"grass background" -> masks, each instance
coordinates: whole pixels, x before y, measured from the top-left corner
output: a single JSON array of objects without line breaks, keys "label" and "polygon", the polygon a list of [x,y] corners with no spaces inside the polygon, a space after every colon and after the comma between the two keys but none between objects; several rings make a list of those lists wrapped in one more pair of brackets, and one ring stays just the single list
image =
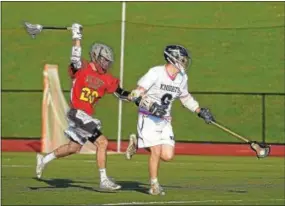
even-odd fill
[{"label": "grass background", "polygon": [[[124,86],[127,90],[134,88],[139,77],[154,65],[164,63],[162,52],[166,44],[176,43],[184,45],[192,51],[193,63],[189,71],[189,91],[254,92],[284,93],[284,2],[127,2],[127,12],[125,55]],[[90,45],[95,41],[105,42],[114,48],[116,60],[112,73],[119,77],[120,36],[121,2],[1,2],[2,72],[2,90],[30,90],[43,88],[43,78],[42,74],[44,63],[58,64],[60,78],[63,89],[71,89],[66,67],[68,63],[71,50],[71,33],[63,31],[44,31],[35,39],[31,39],[23,29],[22,22],[26,21],[48,25],[70,26],[74,22],[79,22],[84,26],[83,55],[87,59]],[[210,107],[218,120],[224,123],[235,131],[256,140],[261,140],[262,131],[261,112],[261,97],[257,95],[250,96],[236,95],[194,95],[202,106]],[[41,133],[41,109],[42,93],[20,92],[2,92],[2,137],[39,137]],[[203,121],[181,107],[179,102],[175,102],[173,110],[173,123],[176,140],[207,141],[239,141],[213,127],[205,125]],[[283,96],[266,96],[266,142],[285,143],[284,108],[285,100]],[[103,132],[111,139],[115,139],[117,135],[118,100],[112,96],[107,96],[98,104],[97,117],[103,121]],[[125,140],[128,133],[135,132],[137,115],[135,106],[123,104],[123,136]],[[68,93],[65,94],[68,101]]]},{"label": "grass background", "polygon": [[145,202],[146,204],[150,202],[164,202],[162,203],[153,205],[183,205],[174,203],[170,204],[170,201],[186,201],[184,205],[284,205],[284,158],[269,157],[261,160],[251,157],[229,157],[177,156],[173,162],[161,163],[161,167],[159,179],[166,192],[166,196],[153,196],[146,194],[149,187],[147,167],[148,155],[137,155],[130,161],[124,160],[124,155],[112,155],[108,156],[108,175],[116,179],[116,181],[122,185],[122,189],[117,192],[111,193],[100,192],[98,184],[99,175],[96,169],[94,155],[76,155],[52,162],[46,167],[41,182],[34,177],[35,163],[35,155],[32,153],[10,153],[2,153],[2,205],[99,205],[109,203],[120,203]]}]

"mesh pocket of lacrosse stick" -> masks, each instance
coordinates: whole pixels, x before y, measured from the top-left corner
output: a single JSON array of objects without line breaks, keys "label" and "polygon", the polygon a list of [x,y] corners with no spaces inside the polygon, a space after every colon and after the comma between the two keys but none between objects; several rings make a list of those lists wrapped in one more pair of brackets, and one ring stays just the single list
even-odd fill
[{"label": "mesh pocket of lacrosse stick", "polygon": [[34,38],[35,38],[36,35],[42,31],[42,26],[38,24],[33,24],[26,22],[24,22],[24,23],[27,33],[31,35],[33,39]]},{"label": "mesh pocket of lacrosse stick", "polygon": [[270,146],[267,145],[262,143],[258,143],[254,141],[250,143],[250,145],[252,149],[253,150],[254,150],[258,158],[263,158],[267,157],[270,153]]}]

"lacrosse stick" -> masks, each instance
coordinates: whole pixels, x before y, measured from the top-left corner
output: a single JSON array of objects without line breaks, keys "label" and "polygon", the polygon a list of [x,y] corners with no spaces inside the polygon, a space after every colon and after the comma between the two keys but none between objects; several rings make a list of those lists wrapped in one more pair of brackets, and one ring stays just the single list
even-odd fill
[{"label": "lacrosse stick", "polygon": [[38,34],[43,30],[69,30],[72,28],[70,27],[63,27],[47,26],[43,26],[39,24],[33,24],[26,22],[24,22],[24,25],[26,30],[29,35],[31,35],[32,38],[35,38],[37,34]]},{"label": "lacrosse stick", "polygon": [[255,151],[257,157],[260,158],[264,158],[268,156],[270,152],[270,146],[267,145],[263,143],[259,143],[255,141],[252,141],[240,135],[239,135],[225,127],[217,123],[212,121],[211,124],[212,124],[217,127],[221,129],[226,132],[230,133],[231,134],[237,138],[245,142],[250,144],[252,150]]}]

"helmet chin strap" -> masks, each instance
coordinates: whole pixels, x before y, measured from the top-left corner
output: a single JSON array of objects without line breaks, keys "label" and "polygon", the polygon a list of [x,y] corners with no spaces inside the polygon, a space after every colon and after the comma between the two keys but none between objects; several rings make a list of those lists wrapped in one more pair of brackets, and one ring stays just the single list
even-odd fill
[{"label": "helmet chin strap", "polygon": [[185,69],[181,64],[180,65],[177,61],[174,65],[179,71],[181,75],[185,75],[186,71],[185,73]]},{"label": "helmet chin strap", "polygon": [[98,73],[103,74],[107,73],[106,72],[106,70],[105,70],[96,62],[91,62],[94,64],[95,68],[96,69]]}]

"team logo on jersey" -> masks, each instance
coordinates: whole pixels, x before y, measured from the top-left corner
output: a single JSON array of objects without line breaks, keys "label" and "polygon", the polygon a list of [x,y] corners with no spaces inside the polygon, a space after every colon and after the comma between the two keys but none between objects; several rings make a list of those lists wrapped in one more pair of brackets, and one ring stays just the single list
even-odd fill
[{"label": "team logo on jersey", "polygon": [[92,88],[96,90],[104,84],[104,83],[105,82],[100,79],[96,77],[88,75],[85,80],[85,81],[88,85],[89,88]]},{"label": "team logo on jersey", "polygon": [[177,87],[171,85],[161,84],[160,89],[162,90],[178,93],[180,93],[180,89],[181,88]]}]

